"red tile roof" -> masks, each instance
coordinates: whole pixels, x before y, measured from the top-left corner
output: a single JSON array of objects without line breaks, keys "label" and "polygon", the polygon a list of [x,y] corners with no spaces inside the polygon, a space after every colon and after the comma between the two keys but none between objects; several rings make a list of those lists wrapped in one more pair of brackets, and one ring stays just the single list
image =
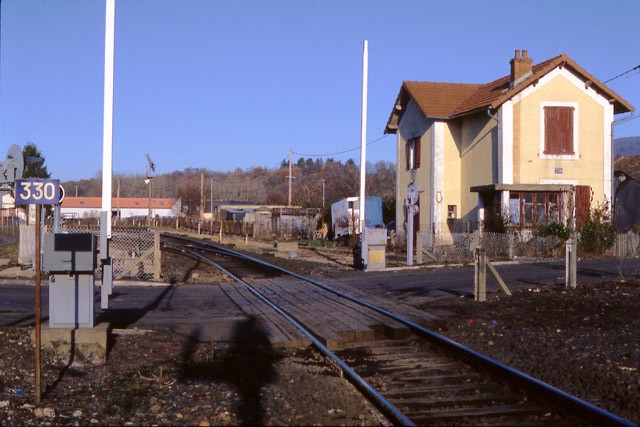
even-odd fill
[{"label": "red tile roof", "polygon": [[[63,199],[61,206],[63,208],[76,208],[97,209],[101,209],[102,205],[102,197],[68,197],[68,196]],[[117,198],[112,198],[112,207],[115,208],[119,206],[122,209],[143,209],[148,208],[149,198],[119,198],[119,202]],[[174,199],[166,198],[152,198],[152,209],[171,209],[175,204]]]},{"label": "red tile roof", "polygon": [[640,155],[635,155],[633,156],[623,156],[615,159],[614,164],[614,171],[619,171],[623,172],[629,176],[637,181],[640,181]]},{"label": "red tile roof", "polygon": [[537,83],[539,79],[557,67],[567,67],[586,82],[591,81],[590,86],[613,104],[615,114],[632,111],[635,109],[626,101],[577,64],[565,54],[562,54],[532,66],[532,74],[514,87],[510,89],[510,74],[487,84],[442,83],[428,82],[404,81],[401,88],[385,129],[385,134],[396,132],[401,117],[406,108],[409,98],[413,99],[426,117],[432,118],[449,119],[476,112],[490,109],[495,111],[499,106],[529,86]]}]

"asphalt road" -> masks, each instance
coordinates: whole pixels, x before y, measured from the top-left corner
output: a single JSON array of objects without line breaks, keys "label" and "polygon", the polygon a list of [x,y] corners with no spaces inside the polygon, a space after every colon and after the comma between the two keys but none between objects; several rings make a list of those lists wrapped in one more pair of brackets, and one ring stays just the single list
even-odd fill
[{"label": "asphalt road", "polygon": [[[100,310],[99,291],[96,287],[96,305],[94,309],[97,323],[103,320],[110,321],[115,328],[158,328],[168,325],[174,330],[182,328],[189,329],[191,321],[223,324],[243,316],[237,307],[226,298],[219,288],[205,285],[176,286],[157,284],[150,286],[117,281],[107,311]],[[439,298],[469,294],[473,292],[474,270],[472,266],[465,267],[412,268],[366,273],[359,271],[339,272],[330,276],[345,283],[381,296],[393,296],[402,300],[427,301],[432,298]],[[565,279],[564,262],[534,262],[530,263],[505,263],[496,265],[497,270],[510,289],[546,286],[563,286]],[[34,324],[35,288],[32,282],[27,281],[20,284],[3,283],[0,287],[0,326],[26,326]],[[640,259],[603,259],[599,260],[579,260],[578,265],[578,284],[604,280],[628,279],[640,277]],[[48,318],[48,282],[43,279],[42,294],[42,310],[43,322]],[[495,281],[488,278],[488,291],[500,291]],[[316,277],[319,282],[323,277]]]}]

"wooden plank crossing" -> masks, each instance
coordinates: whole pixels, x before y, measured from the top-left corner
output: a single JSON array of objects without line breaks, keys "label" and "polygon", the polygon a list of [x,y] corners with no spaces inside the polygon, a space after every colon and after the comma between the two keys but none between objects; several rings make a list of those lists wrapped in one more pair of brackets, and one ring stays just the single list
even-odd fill
[{"label": "wooden plank crossing", "polygon": [[[274,278],[252,279],[251,284],[262,294],[301,324],[314,332],[315,337],[330,348],[339,348],[341,344],[352,342],[364,342],[382,339],[398,339],[407,337],[410,333],[409,328],[397,321],[382,315],[300,279],[280,276]],[[279,346],[301,346],[310,344],[309,339],[305,338],[286,320],[242,285],[229,283],[222,285],[223,291],[246,313],[259,319],[272,343]],[[409,306],[380,298],[373,297],[332,279],[328,285],[335,289],[404,316],[418,324],[432,324],[439,319],[434,316]]]},{"label": "wooden plank crossing", "polygon": [[436,328],[444,325],[443,319],[437,316],[408,305],[385,298],[373,295],[362,291],[346,284],[336,279],[330,278],[323,278],[320,282],[336,290],[352,296],[401,316],[421,326],[429,328]]},{"label": "wooden plank crossing", "polygon": [[265,332],[271,344],[275,347],[300,347],[310,345],[311,341],[307,338],[290,323],[277,318],[276,316],[280,317],[269,306],[254,295],[241,284],[233,283],[222,283],[221,288],[247,315],[255,317],[265,329]]}]

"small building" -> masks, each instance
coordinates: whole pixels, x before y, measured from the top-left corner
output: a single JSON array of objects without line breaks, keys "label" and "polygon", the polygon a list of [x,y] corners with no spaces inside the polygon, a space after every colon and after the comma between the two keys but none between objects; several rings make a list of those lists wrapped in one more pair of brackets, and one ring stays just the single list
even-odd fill
[{"label": "small building", "polygon": [[[61,207],[61,218],[67,219],[99,218],[102,206],[102,197],[70,197],[66,196],[62,202]],[[112,198],[112,213],[122,219],[133,217],[139,217],[148,216],[149,210],[149,198]],[[180,216],[181,208],[181,200],[168,198],[151,198],[151,213],[152,217],[167,217],[176,218]]]}]

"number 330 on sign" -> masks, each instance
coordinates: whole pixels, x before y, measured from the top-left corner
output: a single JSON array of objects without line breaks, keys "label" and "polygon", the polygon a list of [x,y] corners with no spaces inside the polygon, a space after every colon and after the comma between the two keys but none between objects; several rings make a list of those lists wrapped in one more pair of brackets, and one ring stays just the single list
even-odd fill
[{"label": "number 330 on sign", "polygon": [[15,181],[15,200],[16,204],[34,204],[55,205],[59,203],[60,199],[60,187],[59,180],[55,179],[19,179]]}]

